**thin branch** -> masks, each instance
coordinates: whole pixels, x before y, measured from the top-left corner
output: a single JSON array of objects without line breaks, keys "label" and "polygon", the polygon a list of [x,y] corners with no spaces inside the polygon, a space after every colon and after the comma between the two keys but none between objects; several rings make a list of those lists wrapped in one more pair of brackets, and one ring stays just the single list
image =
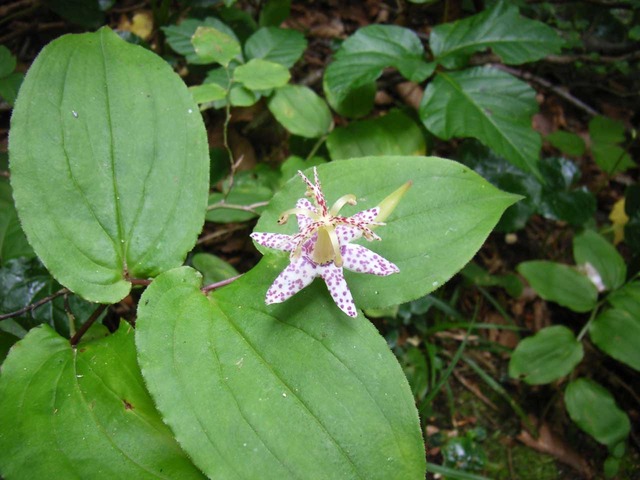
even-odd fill
[{"label": "thin branch", "polygon": [[218,288],[220,288],[229,284],[236,280],[242,276],[242,274],[235,276],[224,280],[207,285],[201,288],[202,293],[207,293]]},{"label": "thin branch", "polygon": [[256,214],[260,214],[255,209],[268,205],[269,201],[264,201],[258,202],[248,205],[242,205],[227,203],[223,200],[212,204],[207,207],[207,211],[224,208],[244,211]]},{"label": "thin branch", "polygon": [[578,61],[593,63],[614,63],[624,61],[632,61],[640,59],[640,49],[626,54],[616,55],[599,55],[595,57],[590,54],[577,54],[573,55],[569,54],[565,55],[550,55],[544,58],[543,61],[560,64],[566,64]]},{"label": "thin branch", "polygon": [[41,23],[37,24],[30,23],[15,29],[15,30],[1,37],[0,38],[0,44],[5,44],[12,39],[20,36],[30,31],[35,28],[38,32],[42,32],[54,29],[63,29],[68,25],[64,22],[52,22],[50,23]]},{"label": "thin branch", "polygon": [[80,327],[76,333],[70,340],[70,344],[75,347],[78,344],[82,337],[100,316],[108,306],[107,304],[101,304],[91,315],[87,321]]},{"label": "thin branch", "polygon": [[528,81],[532,81],[541,85],[574,105],[592,116],[597,116],[601,114],[593,108],[560,87],[554,85],[545,79],[532,74],[529,72],[512,68],[501,64],[492,64],[493,67],[501,70]]},{"label": "thin branch", "polygon": [[241,230],[246,228],[246,225],[240,224],[229,228],[215,231],[202,236],[197,240],[197,245],[200,245],[216,239],[224,236],[236,231]]},{"label": "thin branch", "polygon": [[147,286],[151,284],[152,280],[148,279],[128,278],[125,280],[129,281],[132,285],[136,285]]},{"label": "thin branch", "polygon": [[36,309],[43,305],[50,302],[56,298],[60,296],[70,292],[67,288],[62,288],[62,289],[42,299],[19,310],[12,312],[0,315],[0,321],[11,318],[16,317]]},{"label": "thin branch", "polygon": [[9,178],[10,178],[10,171],[0,170],[0,177]]}]

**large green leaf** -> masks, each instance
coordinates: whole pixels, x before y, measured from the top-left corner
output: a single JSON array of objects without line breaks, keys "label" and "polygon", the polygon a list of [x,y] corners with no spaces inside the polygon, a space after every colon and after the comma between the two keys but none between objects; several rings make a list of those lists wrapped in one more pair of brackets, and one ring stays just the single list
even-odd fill
[{"label": "large green leaf", "polygon": [[519,64],[538,60],[550,54],[558,53],[565,42],[552,28],[540,22],[520,16],[517,7],[506,1],[498,1],[494,7],[471,17],[461,20],[436,26],[432,29],[429,39],[430,45],[436,61],[449,68],[457,68],[465,66],[470,56],[478,51],[490,48],[507,64]]},{"label": "large green leaf", "polygon": [[[384,277],[346,272],[346,277],[358,308],[379,308],[406,302],[421,297],[442,285],[466,264],[480,247],[506,208],[517,200],[517,196],[498,190],[468,168],[458,163],[435,157],[380,156],[366,157],[320,165],[318,171],[329,205],[345,194],[355,194],[358,200],[358,206],[345,206],[340,214],[349,215],[375,206],[396,189],[409,180],[414,183],[390,217],[376,231],[383,239],[379,242],[362,242],[367,247],[399,266],[400,273],[390,277]],[[261,217],[254,231],[262,232],[293,233],[298,231],[295,219],[280,227],[276,221],[282,212],[295,206],[297,200],[304,197],[305,185],[299,177],[294,177],[272,200]],[[263,247],[258,247],[263,253],[288,260],[288,254]],[[314,176],[309,168],[305,174]]]},{"label": "large green leaf", "polygon": [[439,72],[427,88],[420,107],[420,116],[426,127],[437,136],[447,140],[455,136],[476,138],[518,167],[532,172],[539,176],[538,160],[541,143],[540,135],[532,129],[531,118],[538,108],[535,98],[535,91],[527,84],[506,73],[490,67],[476,67],[457,72]]},{"label": "large green leaf", "polygon": [[630,431],[630,422],[626,413],[619,408],[610,392],[599,384],[589,379],[580,378],[571,382],[566,389],[564,399],[567,410],[571,418],[579,427],[601,443],[611,448],[626,438]]},{"label": "large green leaf", "polygon": [[397,68],[403,76],[413,81],[419,82],[425,80],[433,71],[435,65],[425,62],[423,45],[417,35],[412,30],[392,25],[372,25],[360,29],[343,43],[340,49],[336,52],[335,59],[326,70],[324,79],[325,90],[330,91],[334,102],[341,103],[352,90],[372,83],[380,76],[384,68],[391,67]]},{"label": "large green leaf", "polygon": [[209,161],[206,136],[201,116],[187,88],[163,60],[141,47],[127,44],[106,27],[95,33],[63,36],[44,48],[27,74],[12,119],[10,142],[11,179],[18,212],[30,243],[56,279],[66,287],[91,301],[116,303],[131,290],[126,276],[146,278],[181,264],[194,243],[203,223],[207,199]]},{"label": "large green leaf", "polygon": [[209,298],[200,291],[201,275],[186,266],[160,275],[145,292],[141,300],[136,331],[139,361],[148,386],[165,420],[173,429],[179,442],[195,462],[209,477],[222,479],[253,478],[269,479],[300,478],[423,479],[425,474],[424,452],[417,414],[409,387],[396,360],[375,328],[367,320],[351,321],[334,309],[318,285],[307,290],[289,303],[273,308],[265,307],[261,293],[281,267],[281,262],[265,258],[255,269]]},{"label": "large green leaf", "polygon": [[636,310],[633,313],[622,309],[615,308],[607,310],[599,315],[589,326],[589,331],[591,339],[600,349],[619,361],[623,362],[640,372],[640,310]]},{"label": "large green leaf", "polygon": [[513,378],[521,379],[532,385],[549,383],[570,373],[583,357],[583,350],[582,343],[576,340],[574,333],[566,327],[558,325],[544,328],[531,337],[522,340],[513,352],[509,365],[509,375]]},{"label": "large green leaf", "polygon": [[145,387],[137,365],[133,331],[124,323],[117,332],[109,337],[80,344],[76,350],[47,326],[34,329],[12,349],[3,366],[0,384],[0,470],[6,479],[70,478],[112,479],[116,478],[159,479],[179,478],[190,479],[203,478],[174,440],[172,433],[159,416]]},{"label": "large green leaf", "polygon": [[574,237],[573,246],[575,260],[577,265],[584,266],[588,264],[595,269],[603,285],[609,290],[613,290],[623,285],[626,279],[626,274],[627,270],[624,260],[615,247],[599,234],[591,230],[586,230]]},{"label": "large green leaf", "polygon": [[277,120],[291,133],[308,138],[318,138],[327,133],[333,125],[333,119],[331,113],[325,101],[309,88],[301,85],[286,85],[276,91],[269,101],[268,108]]},{"label": "large green leaf", "polygon": [[588,312],[596,306],[598,292],[593,283],[585,276],[570,266],[548,261],[530,261],[521,263],[518,267],[518,272],[526,278],[533,288],[543,299],[557,303],[577,312]]},{"label": "large green leaf", "polygon": [[358,121],[351,123],[345,127],[336,128],[327,139],[327,147],[333,160],[344,159],[366,156],[385,155],[423,155],[427,152],[423,132],[413,119],[399,110],[392,110],[387,114],[375,119]]},{"label": "large green leaf", "polygon": [[288,68],[292,67],[302,55],[307,45],[306,39],[302,33],[291,29],[283,29],[275,27],[263,27],[258,30],[248,38],[244,47],[245,53],[248,59],[257,58],[278,63]]}]

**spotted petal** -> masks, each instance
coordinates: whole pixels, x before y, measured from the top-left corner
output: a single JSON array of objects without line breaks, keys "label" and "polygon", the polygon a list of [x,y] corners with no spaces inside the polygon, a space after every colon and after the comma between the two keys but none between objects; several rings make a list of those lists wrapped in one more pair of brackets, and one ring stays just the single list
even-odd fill
[{"label": "spotted petal", "polygon": [[279,250],[286,251],[290,251],[294,248],[295,244],[292,236],[283,234],[259,232],[255,232],[250,235],[253,240],[260,245]]},{"label": "spotted petal", "polygon": [[390,262],[378,254],[362,246],[355,244],[342,245],[343,267],[351,271],[359,273],[367,273],[381,276],[385,276],[399,272],[399,268],[394,264]]},{"label": "spotted petal", "polygon": [[333,299],[337,306],[346,314],[351,317],[356,317],[357,313],[353,299],[343,274],[343,270],[341,267],[337,267],[333,262],[319,267],[320,271],[320,275],[324,280]]},{"label": "spotted petal", "polygon": [[[297,214],[296,216],[299,228],[300,232],[306,227],[314,221],[311,218],[305,215]],[[316,208],[305,198],[300,198],[296,204],[296,208],[299,208],[312,211],[317,213]]]},{"label": "spotted petal", "polygon": [[318,274],[316,267],[313,263],[304,256],[291,262],[279,275],[266,293],[265,303],[270,304],[283,302],[310,284]]},{"label": "spotted petal", "polygon": [[[359,228],[346,225],[340,225],[336,227],[336,231],[340,244],[343,245],[351,241],[361,238],[363,234],[362,230]],[[376,207],[359,212],[348,218],[350,222],[363,224],[364,225],[368,225],[372,223],[378,215],[380,211],[379,207]],[[374,234],[374,238],[379,239],[379,237]]]}]

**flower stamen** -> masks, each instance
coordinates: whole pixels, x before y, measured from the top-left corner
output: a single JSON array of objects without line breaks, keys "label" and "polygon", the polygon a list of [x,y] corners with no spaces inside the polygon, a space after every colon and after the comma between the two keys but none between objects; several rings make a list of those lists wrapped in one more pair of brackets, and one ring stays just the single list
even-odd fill
[{"label": "flower stamen", "polygon": [[356,205],[357,203],[355,195],[351,194],[346,194],[338,199],[329,210],[329,214],[333,217],[337,215],[344,205],[348,204],[351,205]]},{"label": "flower stamen", "polygon": [[311,210],[302,208],[295,208],[289,209],[283,212],[278,219],[277,222],[280,225],[286,224],[290,215],[294,214],[297,215],[302,215],[307,217],[317,222],[320,218],[316,213]]}]

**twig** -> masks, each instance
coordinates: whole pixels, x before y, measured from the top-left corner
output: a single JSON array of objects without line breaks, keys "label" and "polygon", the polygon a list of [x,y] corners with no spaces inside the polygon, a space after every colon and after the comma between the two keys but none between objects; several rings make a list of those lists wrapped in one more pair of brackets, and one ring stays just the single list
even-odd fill
[{"label": "twig", "polygon": [[42,299],[19,310],[12,312],[0,315],[0,321],[11,318],[16,317],[28,312],[36,309],[60,296],[70,292],[67,288],[62,288],[62,289]]},{"label": "twig", "polygon": [[598,116],[600,113],[582,101],[561,88],[542,78],[525,71],[516,69],[500,64],[492,64],[493,67],[501,70],[528,81],[532,81],[550,90],[557,95],[563,98],[592,116]]},{"label": "twig", "polygon": [[489,407],[495,411],[498,411],[499,409],[490,399],[486,397],[476,385],[474,385],[466,379],[460,374],[454,370],[453,373],[454,377],[468,390]]},{"label": "twig", "polygon": [[0,177],[9,178],[10,178],[10,171],[0,170]]},{"label": "twig", "polygon": [[[321,146],[326,140],[329,134],[325,134],[319,138],[310,151],[307,156],[306,159],[307,160],[311,159],[316,153]],[[332,119],[330,130],[334,129],[333,128],[333,121]]]},{"label": "twig", "polygon": [[623,61],[635,60],[640,58],[640,49],[626,54],[616,55],[599,55],[595,57],[589,54],[565,55],[550,55],[542,59],[547,62],[553,63],[566,64],[578,61],[596,63],[613,63]]},{"label": "twig", "polygon": [[76,333],[70,340],[70,344],[75,347],[78,344],[82,337],[88,330],[92,325],[100,316],[108,306],[107,304],[102,304],[96,309],[85,323],[80,327]]},{"label": "twig", "polygon": [[203,244],[215,239],[226,235],[231,233],[235,231],[241,230],[246,228],[246,225],[237,225],[229,228],[215,231],[207,234],[199,238],[197,242],[197,246]]},{"label": "twig", "polygon": [[268,205],[269,201],[264,201],[258,202],[248,205],[242,205],[227,203],[223,200],[212,204],[207,207],[207,211],[224,208],[244,211],[256,214],[260,214],[255,209]]},{"label": "twig", "polygon": [[30,6],[33,2],[33,0],[18,0],[18,1],[11,3],[5,5],[0,7],[0,17],[4,17],[9,14],[14,10],[18,9],[24,6]]},{"label": "twig", "polygon": [[16,37],[18,37],[34,28],[39,32],[43,32],[48,30],[57,29],[61,29],[67,26],[64,22],[50,22],[52,23],[28,24],[16,29],[0,38],[0,44],[6,44],[10,40]]},{"label": "twig", "polygon": [[224,280],[207,285],[201,288],[202,293],[207,293],[218,288],[220,288],[229,284],[236,280],[242,276],[242,274],[235,276]]}]

